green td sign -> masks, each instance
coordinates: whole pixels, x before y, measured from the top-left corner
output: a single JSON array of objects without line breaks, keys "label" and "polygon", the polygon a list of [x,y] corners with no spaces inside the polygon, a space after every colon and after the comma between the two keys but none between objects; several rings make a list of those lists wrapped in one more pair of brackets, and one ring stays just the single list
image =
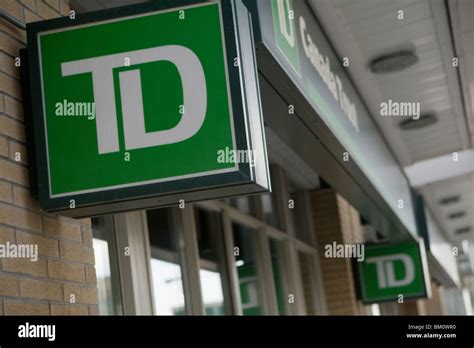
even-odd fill
[{"label": "green td sign", "polygon": [[[254,64],[250,23],[240,14],[243,10],[239,0],[217,2],[182,1],[185,5],[178,8],[169,8],[169,2],[140,5],[101,12],[74,19],[64,18],[53,21],[35,23],[28,26],[30,78],[38,164],[39,194],[42,205],[49,210],[69,210],[68,215],[80,215],[161,205],[176,202],[263,191],[269,187],[265,149],[259,99],[245,97],[247,93],[257,94],[258,83]],[[137,200],[129,206],[126,201]]]},{"label": "green td sign", "polygon": [[419,298],[428,297],[430,292],[430,284],[426,257],[423,243],[409,242],[401,244],[365,246],[365,261],[358,263],[358,271],[360,283],[360,292],[365,303],[370,303],[386,301],[398,301],[409,298]]},{"label": "green td sign", "polygon": [[295,23],[295,17],[293,7],[293,0],[271,0],[272,6],[272,11],[275,33],[275,41],[279,49],[283,54],[297,74],[301,76],[299,55],[298,34]]}]

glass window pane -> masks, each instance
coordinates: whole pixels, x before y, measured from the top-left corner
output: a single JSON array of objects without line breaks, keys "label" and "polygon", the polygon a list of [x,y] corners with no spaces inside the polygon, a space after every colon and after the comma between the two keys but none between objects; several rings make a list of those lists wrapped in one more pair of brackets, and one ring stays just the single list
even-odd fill
[{"label": "glass window pane", "polygon": [[278,206],[276,202],[276,197],[275,193],[268,193],[260,195],[263,217],[264,221],[269,224],[277,228],[281,227],[278,210]]},{"label": "glass window pane", "polygon": [[305,242],[309,244],[312,242],[310,232],[311,234],[311,229],[309,225],[308,216],[308,209],[307,205],[311,204],[309,200],[305,195],[304,191],[298,188],[298,186],[290,181],[288,181],[288,186],[290,199],[293,201],[293,208],[289,210],[292,213],[293,217],[295,232],[296,237],[300,240]]},{"label": "glass window pane", "polygon": [[153,290],[155,306],[155,314],[160,315],[182,315],[186,314],[186,305],[184,293],[183,279],[180,253],[178,247],[178,232],[174,227],[172,217],[172,211],[169,209],[158,209],[147,211],[147,217],[149,233],[151,256],[151,268],[153,283]]},{"label": "glass window pane", "polygon": [[104,315],[108,315],[115,314],[114,309],[113,298],[111,289],[112,289],[111,273],[109,260],[108,245],[106,241],[94,238],[93,239],[93,243],[94,253],[96,264],[96,269],[97,283],[99,295],[99,310],[100,314]]},{"label": "glass window pane", "polygon": [[301,273],[302,285],[306,307],[306,311],[308,315],[316,315],[315,308],[315,302],[313,286],[312,281],[313,280],[312,273],[312,267],[311,263],[313,260],[311,255],[300,252],[298,252]]},{"label": "glass window pane", "polygon": [[119,281],[118,263],[115,245],[115,239],[113,221],[112,216],[92,218],[93,244],[97,282],[99,297],[99,313],[102,315],[113,315],[122,314],[122,310]]},{"label": "glass window pane", "polygon": [[221,218],[219,213],[211,212],[197,208],[195,212],[196,227],[198,244],[200,261],[200,272],[201,290],[206,314],[211,315],[217,315],[232,314],[229,295],[224,249],[222,226]]},{"label": "glass window pane", "polygon": [[151,261],[151,265],[153,281],[153,286],[156,314],[161,315],[185,315],[185,307],[181,274],[181,267],[173,262],[164,261],[153,257]]},{"label": "glass window pane", "polygon": [[295,230],[296,237],[300,240],[310,244],[311,241],[309,233],[309,227],[308,229],[306,218],[307,218],[305,208],[305,200],[303,194],[299,194],[296,192],[292,192],[294,193],[290,193],[290,199],[292,199],[294,203],[293,209],[289,210],[293,213],[293,218]]},{"label": "glass window pane", "polygon": [[243,213],[251,215],[255,217],[256,215],[255,197],[253,196],[238,196],[240,197],[228,198],[223,200],[225,203],[235,208]]},{"label": "glass window pane", "polygon": [[220,315],[231,314],[225,312],[224,301],[224,296],[222,286],[222,279],[220,273],[213,271],[209,271],[205,269],[200,269],[200,278],[202,290],[203,301],[206,315]]},{"label": "glass window pane", "polygon": [[283,242],[269,238],[272,267],[274,281],[277,300],[278,314],[286,314],[287,291],[283,277],[284,277],[284,257]]},{"label": "glass window pane", "polygon": [[235,266],[237,267],[237,272],[239,280],[242,306],[244,316],[245,315],[260,315],[264,314],[262,305],[261,296],[260,282],[256,260],[255,246],[254,237],[257,231],[237,223],[232,224],[234,243]]}]

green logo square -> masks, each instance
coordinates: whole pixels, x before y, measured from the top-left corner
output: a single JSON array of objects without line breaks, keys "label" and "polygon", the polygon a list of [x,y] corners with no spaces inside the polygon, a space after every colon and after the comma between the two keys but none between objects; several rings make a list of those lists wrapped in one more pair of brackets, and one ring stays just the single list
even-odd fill
[{"label": "green logo square", "polygon": [[407,298],[427,297],[427,291],[426,276],[424,266],[425,260],[421,248],[424,248],[423,244],[411,242],[391,245],[381,245],[365,246],[365,261],[358,263],[361,291],[364,302],[394,301],[398,300],[400,295]]},{"label": "green logo square", "polygon": [[219,3],[207,3],[178,9],[150,13],[43,32],[38,35],[41,79],[42,83],[50,193],[52,198],[166,181],[189,177],[237,171],[236,163],[217,161],[218,150],[236,148],[234,135],[224,37]]}]

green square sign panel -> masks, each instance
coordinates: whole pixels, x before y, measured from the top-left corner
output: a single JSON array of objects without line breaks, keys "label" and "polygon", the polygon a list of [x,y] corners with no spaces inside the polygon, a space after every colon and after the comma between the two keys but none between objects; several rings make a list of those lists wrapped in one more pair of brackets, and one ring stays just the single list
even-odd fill
[{"label": "green square sign panel", "polygon": [[[39,35],[49,165],[52,196],[124,185],[135,185],[141,182],[155,181],[199,173],[203,174],[216,171],[235,170],[235,163],[220,163],[215,160],[218,149],[235,149],[231,124],[231,114],[226,77],[226,67],[218,4],[188,8],[184,19],[180,19],[179,10],[143,16],[126,20],[43,34]],[[120,39],[110,40],[111,33]],[[200,156],[194,152],[199,148]]]},{"label": "green square sign panel", "polygon": [[398,244],[365,246],[365,257],[364,261],[358,263],[358,270],[362,300],[366,303],[372,303],[384,301],[397,301],[401,299],[416,298],[420,298],[427,297],[430,291],[430,285],[427,266],[427,262],[423,243],[409,242]]},{"label": "green square sign panel", "polygon": [[[76,209],[81,207],[154,196],[166,196],[180,191],[181,196],[188,191],[257,183],[256,163],[241,163],[238,156],[218,156],[222,154],[258,151],[265,173],[267,164],[264,143],[250,138],[263,136],[260,109],[257,114],[247,111],[255,107],[247,105],[241,91],[242,80],[238,71],[251,60],[253,52],[245,52],[245,42],[235,42],[235,30],[241,30],[242,40],[252,41],[249,23],[243,22],[239,28],[232,15],[241,4],[228,1],[199,3],[189,1],[179,8],[164,8],[162,4],[129,7],[78,18],[36,23],[28,26],[29,53],[32,87],[32,97],[36,142],[40,199],[46,207]],[[246,129],[250,116],[261,119],[255,129]],[[223,195],[253,192],[247,188],[243,190],[227,190]],[[169,204],[167,199],[142,204],[143,206]],[[268,188],[268,183],[260,182],[257,191]],[[255,84],[245,89],[244,94],[259,87]],[[39,83],[40,96],[36,92],[35,83]],[[251,146],[262,143],[258,149]],[[215,189],[213,195],[221,196]]]}]

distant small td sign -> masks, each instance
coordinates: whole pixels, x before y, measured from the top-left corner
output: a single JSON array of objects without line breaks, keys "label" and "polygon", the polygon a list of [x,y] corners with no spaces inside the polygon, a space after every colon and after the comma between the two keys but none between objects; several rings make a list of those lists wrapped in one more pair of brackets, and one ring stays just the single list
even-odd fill
[{"label": "distant small td sign", "polygon": [[410,298],[422,298],[429,297],[431,290],[425,248],[421,240],[418,242],[405,242],[398,244],[367,245],[365,249],[366,257],[364,261],[357,264],[357,272],[359,275],[360,294],[364,303],[375,303],[383,301],[396,301],[400,302]]},{"label": "distant small td sign", "polygon": [[[270,189],[267,159],[260,102],[257,70],[255,65],[253,41],[247,10],[240,0],[223,0],[211,2],[188,1],[186,6],[172,8],[169,2],[148,3],[87,14],[72,20],[67,17],[54,20],[28,24],[28,49],[29,87],[35,144],[29,144],[36,154],[39,202],[45,210],[77,217],[176,204],[180,202],[262,192]],[[225,151],[251,154],[252,163],[240,161],[235,158],[223,162],[221,154]]]}]

